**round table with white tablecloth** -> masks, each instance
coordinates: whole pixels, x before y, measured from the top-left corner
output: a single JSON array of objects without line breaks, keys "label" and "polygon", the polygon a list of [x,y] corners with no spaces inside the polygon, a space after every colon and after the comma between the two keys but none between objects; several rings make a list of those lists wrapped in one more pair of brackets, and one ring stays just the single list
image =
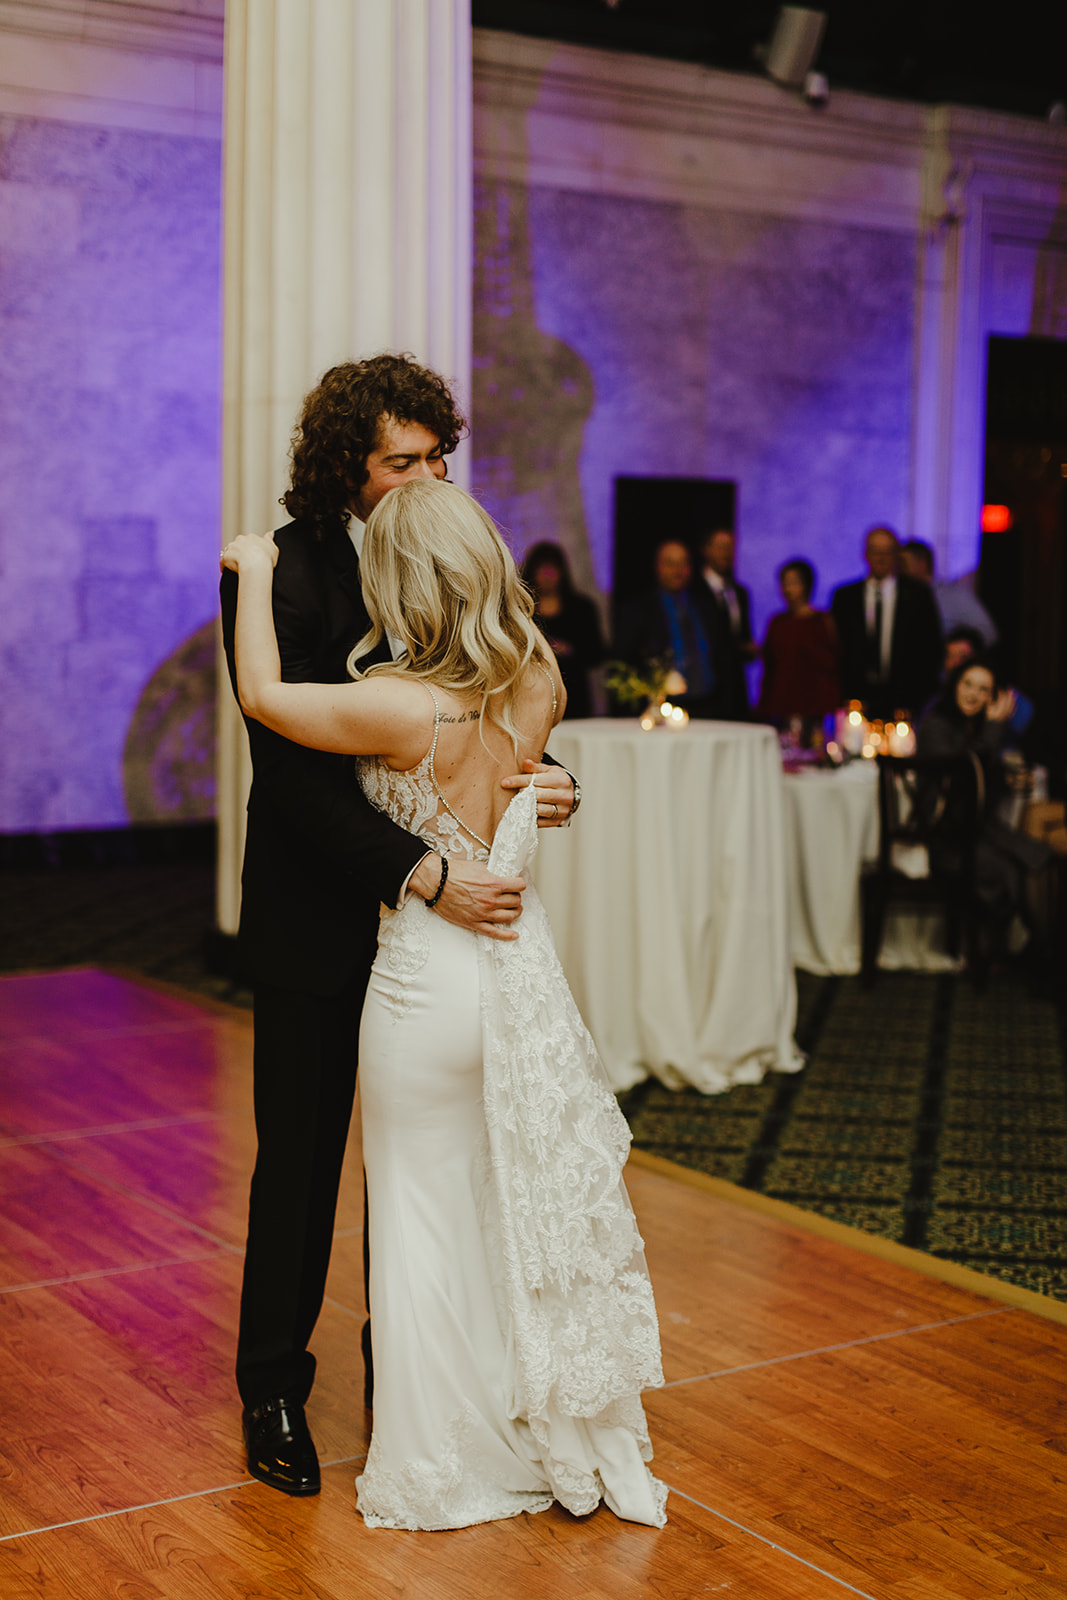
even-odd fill
[{"label": "round table with white tablecloth", "polygon": [[542,830],[534,875],[550,917],[564,969],[616,1090],[622,1090],[652,1074],[671,1086],[692,1085],[708,1093],[759,1080],[766,1069],[795,1070],[802,1064],[793,1042],[796,999],[789,941],[782,772],[777,737],[769,727],[692,721],[686,729],[642,731],[638,723],[614,718],[561,723],[550,740],[553,757],[579,776],[584,797],[580,814],[570,830]]}]

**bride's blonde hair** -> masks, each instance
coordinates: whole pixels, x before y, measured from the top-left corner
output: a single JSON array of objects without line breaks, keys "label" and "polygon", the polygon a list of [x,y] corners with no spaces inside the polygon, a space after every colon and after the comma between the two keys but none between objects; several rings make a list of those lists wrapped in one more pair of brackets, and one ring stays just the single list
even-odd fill
[{"label": "bride's blonde hair", "polygon": [[403,672],[460,693],[481,695],[481,713],[496,722],[516,743],[521,735],[514,719],[515,703],[530,663],[544,663],[544,650],[532,620],[533,600],[521,582],[512,557],[490,517],[473,498],[453,484],[435,479],[416,479],[389,492],[374,509],[367,523],[360,565],[363,592],[372,627],[351,652],[347,668],[353,677],[361,675],[358,664],[388,633],[402,641],[406,651],[397,661],[370,666],[366,675]]}]

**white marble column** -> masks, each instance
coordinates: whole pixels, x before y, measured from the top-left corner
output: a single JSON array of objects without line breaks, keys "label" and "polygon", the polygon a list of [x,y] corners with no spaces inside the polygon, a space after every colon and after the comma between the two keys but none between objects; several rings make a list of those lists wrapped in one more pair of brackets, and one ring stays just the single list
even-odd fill
[{"label": "white marble column", "polygon": [[[277,502],[286,485],[289,439],[302,397],[327,366],[383,350],[405,350],[454,381],[463,405],[469,402],[471,245],[471,44],[468,0],[226,0],[223,537],[275,527],[285,518]],[[250,776],[247,740],[223,670],[220,674],[218,772],[218,924],[225,934],[238,928],[245,806]],[[450,465],[451,476],[466,481],[463,451]]]}]

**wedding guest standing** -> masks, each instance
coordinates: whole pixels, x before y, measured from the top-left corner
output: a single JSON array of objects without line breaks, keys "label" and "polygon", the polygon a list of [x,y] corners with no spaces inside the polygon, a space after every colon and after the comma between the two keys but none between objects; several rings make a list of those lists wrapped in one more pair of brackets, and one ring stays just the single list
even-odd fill
[{"label": "wedding guest standing", "polygon": [[814,567],[804,558],[793,558],[779,568],[778,581],[787,609],[771,617],[763,647],[763,676],[758,709],[759,719],[780,723],[796,716],[817,721],[840,705],[839,648],[837,632],[832,617],[811,605],[815,582]]},{"label": "wedding guest standing", "polygon": [[535,622],[548,641],[556,657],[567,693],[566,718],[585,718],[593,715],[588,672],[604,660],[605,651],[597,608],[594,602],[574,588],[566,556],[559,544],[543,541],[533,546],[525,557],[521,577],[535,599]]},{"label": "wedding guest standing", "polygon": [[989,650],[997,641],[997,627],[973,590],[974,573],[949,581],[935,579],[935,561],[933,548],[923,540],[911,539],[903,545],[900,552],[900,564],[903,574],[930,585],[938,607],[943,631],[946,635],[963,626],[979,633],[983,650]]},{"label": "wedding guest standing", "polygon": [[716,716],[728,720],[745,720],[751,715],[745,673],[746,665],[757,657],[758,649],[752,638],[750,596],[747,588],[738,582],[735,573],[736,537],[733,531],[719,528],[707,533],[702,545],[703,579],[715,607],[717,625],[715,635]]},{"label": "wedding guest standing", "polygon": [[894,531],[879,525],[868,532],[864,546],[868,572],[866,578],[839,586],[834,592],[830,607],[840,640],[842,697],[862,701],[870,717],[883,718],[902,712],[919,713],[937,688],[942,658],[941,623],[930,586],[898,572],[899,542]]},{"label": "wedding guest standing", "polygon": [[615,650],[622,660],[644,671],[663,664],[679,672],[686,682],[687,693],[671,695],[694,718],[720,717],[714,661],[717,621],[704,585],[693,583],[692,559],[686,545],[679,540],[666,539],[657,547],[654,560],[655,587],[623,612]]}]

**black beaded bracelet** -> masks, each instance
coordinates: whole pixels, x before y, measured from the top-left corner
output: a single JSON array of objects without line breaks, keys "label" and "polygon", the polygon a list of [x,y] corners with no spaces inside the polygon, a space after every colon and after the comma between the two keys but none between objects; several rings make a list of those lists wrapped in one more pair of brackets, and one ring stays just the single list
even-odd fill
[{"label": "black beaded bracelet", "polygon": [[434,896],[424,902],[428,909],[433,909],[441,899],[448,877],[449,865],[447,856],[442,855],[441,860],[442,864],[440,881]]}]

